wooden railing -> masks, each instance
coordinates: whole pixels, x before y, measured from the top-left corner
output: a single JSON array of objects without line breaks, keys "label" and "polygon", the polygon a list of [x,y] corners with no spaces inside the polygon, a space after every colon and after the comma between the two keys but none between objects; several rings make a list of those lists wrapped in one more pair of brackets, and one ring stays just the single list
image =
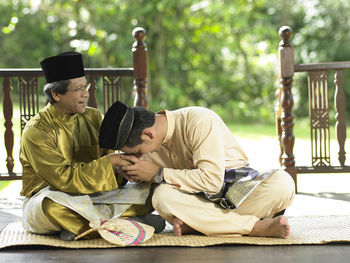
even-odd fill
[{"label": "wooden railing", "polygon": [[[133,59],[133,68],[86,68],[85,71],[87,82],[91,83],[89,94],[88,106],[94,107],[99,109],[101,113],[105,113],[111,104],[117,100],[123,100],[128,99],[122,94],[125,92],[124,83],[124,78],[134,79],[134,85],[130,85],[129,89],[133,88],[133,92],[126,93],[134,93],[134,105],[146,107],[148,106],[146,91],[147,87],[147,50],[144,41],[146,36],[144,28],[135,28],[133,34],[135,41],[132,47]],[[13,119],[12,83],[17,82],[18,93],[16,94],[20,109],[20,134],[28,121],[43,107],[46,101],[39,99],[45,97],[41,88],[39,92],[39,83],[43,82],[43,73],[41,69],[0,69],[0,80],[2,77],[3,93],[3,102],[4,124],[5,128],[4,135],[5,148],[1,145],[1,151],[6,151],[7,156],[5,160],[0,160],[1,167],[0,174],[0,180],[12,180],[21,179],[21,173],[17,173],[13,172],[14,162],[13,152],[14,142]],[[96,89],[103,88],[102,97],[102,105],[98,105],[96,97]],[[99,83],[103,87],[98,87]]]},{"label": "wooden railing", "polygon": [[[290,41],[292,34],[292,28],[284,26],[280,28],[279,33],[282,40],[279,45],[280,73],[280,86],[277,93],[278,97],[276,111],[276,126],[280,143],[280,163],[291,175],[297,183],[297,173],[345,173],[350,172],[350,166],[345,165],[346,157],[345,147],[346,137],[346,129],[345,106],[346,100],[344,90],[344,70],[350,70],[350,61],[318,63],[304,64],[294,64],[294,51]],[[295,139],[293,131],[294,124],[293,107],[294,104],[292,88],[293,84],[293,77],[295,72],[306,72],[308,76],[309,108],[311,151],[311,165],[307,166],[302,166],[296,165],[293,150]],[[339,165],[331,165],[330,144],[330,127],[329,104],[328,99],[329,93],[328,76],[331,71],[335,72],[334,82],[335,86],[334,93],[334,101],[336,116],[335,132],[337,143],[339,148],[338,157],[332,156],[338,159]]]}]

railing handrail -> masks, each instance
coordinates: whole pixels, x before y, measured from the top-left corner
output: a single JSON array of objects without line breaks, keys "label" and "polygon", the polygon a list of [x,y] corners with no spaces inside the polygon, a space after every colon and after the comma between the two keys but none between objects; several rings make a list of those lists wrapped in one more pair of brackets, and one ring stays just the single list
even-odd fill
[{"label": "railing handrail", "polygon": [[[43,73],[41,68],[3,68],[5,69],[0,69],[0,77],[10,77],[27,76],[38,75],[42,77]],[[85,68],[85,73],[89,75],[107,75],[111,74],[121,76],[133,76],[134,73],[133,68]]]},{"label": "railing handrail", "polygon": [[[336,123],[335,126],[335,133],[338,145],[338,160],[341,168],[344,172],[348,172],[346,164],[345,166],[346,156],[345,148],[346,138],[346,119],[345,115],[346,103],[344,88],[344,70],[350,70],[350,61],[321,62],[305,64],[295,64],[294,55],[294,50],[290,39],[293,32],[291,28],[287,26],[280,27],[279,34],[281,39],[278,50],[280,64],[279,69],[280,84],[277,90],[276,117],[276,128],[280,145],[280,154],[279,158],[281,166],[289,173],[297,184],[297,173],[305,172],[304,168],[301,170],[296,166],[295,157],[293,152],[295,137],[293,130],[294,124],[293,108],[294,104],[293,93],[293,84],[295,72],[305,72],[309,73],[308,79],[310,132],[311,150],[311,166],[307,171],[311,170],[314,172],[324,172],[323,166],[328,168],[328,172],[340,170],[330,162],[330,142],[329,100],[328,85],[331,81],[328,74],[331,71],[335,71],[333,82],[335,87],[334,96],[334,106]],[[318,168],[322,166],[322,170]]]},{"label": "railing handrail", "polygon": [[336,62],[327,62],[315,63],[299,64],[295,64],[294,67],[294,72],[299,72],[316,71],[320,71],[339,70],[350,69],[350,61],[338,61]]}]

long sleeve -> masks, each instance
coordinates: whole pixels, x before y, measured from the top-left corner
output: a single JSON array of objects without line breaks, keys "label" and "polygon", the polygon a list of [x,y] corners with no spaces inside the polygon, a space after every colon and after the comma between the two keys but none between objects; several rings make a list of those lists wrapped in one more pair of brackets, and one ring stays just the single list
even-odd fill
[{"label": "long sleeve", "polygon": [[53,105],[48,105],[34,117],[30,121],[26,126],[21,139],[20,159],[23,169],[23,185],[21,194],[25,196],[30,196],[34,193],[47,186],[51,186],[58,190],[70,193],[81,194],[89,194],[97,192],[109,191],[118,187],[118,183],[114,174],[114,169],[107,156],[108,151],[99,147],[98,142],[98,137],[99,129],[102,118],[99,112],[95,109],[87,108],[85,113],[71,116],[63,115],[56,110]]},{"label": "long sleeve", "polygon": [[[86,163],[84,162],[69,161],[62,153],[55,144],[55,140],[47,133],[35,128],[31,128],[30,131],[25,133],[22,138],[23,142],[21,151],[22,162],[24,166],[29,165],[32,172],[32,178],[35,182],[36,176],[40,177],[44,184],[52,186],[57,189],[65,192],[87,194],[98,192],[111,190],[117,187],[112,164],[110,162],[107,156],[104,156]],[[90,151],[97,151],[97,144],[93,150],[94,146],[91,147]],[[28,184],[28,187],[35,187],[34,182]],[[35,186],[41,189],[42,183]],[[32,189],[35,191],[40,189]]]},{"label": "long sleeve", "polygon": [[181,190],[190,193],[197,193],[203,191],[213,194],[220,191],[223,183],[225,169],[238,168],[248,165],[248,159],[235,137],[220,117],[214,112],[208,109],[200,107],[188,107],[172,111],[161,111],[157,114],[165,114],[167,121],[167,133],[159,150],[149,154],[143,158],[153,162],[160,167],[163,167],[163,175],[166,182],[175,185]]}]

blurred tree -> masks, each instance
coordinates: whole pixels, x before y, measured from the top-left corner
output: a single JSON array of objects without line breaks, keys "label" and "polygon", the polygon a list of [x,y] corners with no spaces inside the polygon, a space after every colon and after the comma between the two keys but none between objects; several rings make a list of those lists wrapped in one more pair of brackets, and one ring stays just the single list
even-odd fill
[{"label": "blurred tree", "polygon": [[[350,48],[349,50],[350,36],[348,32],[350,24],[350,20],[348,16],[350,9],[350,1],[346,0],[298,0],[296,4],[290,8],[289,23],[295,33],[292,38],[292,43],[295,49],[302,52],[295,52],[296,63],[306,63],[350,60]],[[295,85],[297,92],[295,110],[295,115],[305,115],[308,111],[308,101],[307,76],[303,76],[296,79]],[[330,84],[330,109],[333,109],[334,85]],[[350,72],[345,72],[345,84],[350,82]],[[347,116],[350,121],[350,103],[347,103]],[[345,88],[346,97],[350,98],[350,89]],[[334,79],[334,71],[328,78]]]},{"label": "blurred tree", "polygon": [[[347,33],[349,22],[347,15],[350,11],[349,0],[297,0],[293,2],[286,0],[140,0],[75,0],[71,1],[55,0],[0,0],[0,49],[4,51],[0,59],[0,68],[19,67],[39,67],[39,61],[44,58],[68,50],[76,50],[83,53],[86,67],[131,67],[132,63],[131,45],[133,41],[131,33],[136,26],[145,27],[147,34],[149,76],[148,80],[150,104],[151,110],[157,110],[163,107],[170,109],[191,105],[200,105],[212,108],[229,121],[274,121],[274,96],[277,85],[277,50],[279,39],[277,32],[281,25],[290,25],[296,33],[292,39],[293,46],[302,52],[296,53],[296,63],[305,63],[317,60],[327,61],[349,59],[350,52],[347,48],[350,38]],[[296,85],[296,114],[305,114],[305,90]],[[334,43],[330,43],[329,39],[335,39]]]}]

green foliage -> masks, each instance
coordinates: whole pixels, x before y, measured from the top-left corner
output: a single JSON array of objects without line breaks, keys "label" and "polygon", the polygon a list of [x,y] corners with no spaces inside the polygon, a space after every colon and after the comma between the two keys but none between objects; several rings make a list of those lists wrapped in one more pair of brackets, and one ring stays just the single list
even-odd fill
[{"label": "green foliage", "polygon": [[1,191],[8,187],[11,183],[11,181],[0,181],[0,191]]},{"label": "green foliage", "polygon": [[[212,108],[227,120],[234,121],[274,121],[274,111],[275,91],[278,85],[277,72],[277,50],[279,39],[277,31],[283,25],[290,25],[296,33],[291,40],[296,49],[302,52],[296,52],[296,63],[305,63],[317,61],[349,60],[350,54],[349,43],[350,37],[347,31],[350,22],[348,16],[350,5],[348,0],[325,0],[321,1],[303,0],[290,1],[286,0],[137,0],[76,0],[72,1],[54,0],[31,1],[27,0],[0,0],[0,49],[4,51],[0,59],[0,68],[22,68],[39,67],[39,61],[48,56],[72,49],[83,52],[85,67],[132,67],[131,46],[133,42],[131,32],[137,26],[143,27],[147,30],[148,60],[149,75],[148,79],[150,107],[153,111],[164,107],[170,109],[192,105],[199,105]],[[305,82],[305,77],[295,81],[295,114],[302,116],[306,114],[306,88],[299,88],[299,82]]]},{"label": "green foliage", "polygon": [[[294,18],[287,22],[293,29],[295,33],[292,38],[292,42],[295,49],[302,52],[295,52],[295,63],[303,64],[307,63],[350,60],[350,50],[349,48],[350,36],[347,32],[350,25],[350,20],[348,14],[350,10],[350,2],[347,0],[333,0],[311,1],[298,0],[296,5],[291,9],[290,18]],[[297,97],[295,108],[295,114],[305,116],[308,111],[308,104],[307,75],[296,77],[295,86]],[[334,92],[334,85],[329,85],[330,109],[334,108],[333,100]],[[350,83],[350,72],[345,72],[345,83]],[[345,87],[346,98],[350,98],[350,89]],[[331,72],[328,79],[334,79],[335,72]],[[346,106],[348,114],[350,112],[350,105],[348,102]]]}]

